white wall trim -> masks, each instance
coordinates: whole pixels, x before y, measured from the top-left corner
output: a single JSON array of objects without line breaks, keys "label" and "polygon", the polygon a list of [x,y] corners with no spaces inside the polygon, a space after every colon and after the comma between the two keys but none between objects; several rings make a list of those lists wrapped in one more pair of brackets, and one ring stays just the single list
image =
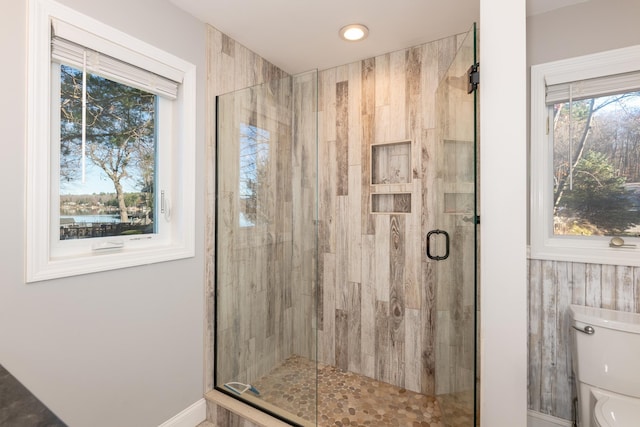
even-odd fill
[{"label": "white wall trim", "polygon": [[[480,208],[481,212],[480,323],[480,417],[482,427],[524,427],[527,422],[527,272],[526,258],[527,204],[526,60],[526,0],[480,0],[480,62],[481,66],[480,101]],[[505,200],[509,201],[509,209],[505,209]]]},{"label": "white wall trim", "polygon": [[159,427],[194,427],[206,420],[206,402],[204,398],[202,398],[170,419],[161,424]]},{"label": "white wall trim", "polygon": [[555,417],[531,410],[528,410],[528,414],[527,427],[572,427],[572,422],[567,420]]}]

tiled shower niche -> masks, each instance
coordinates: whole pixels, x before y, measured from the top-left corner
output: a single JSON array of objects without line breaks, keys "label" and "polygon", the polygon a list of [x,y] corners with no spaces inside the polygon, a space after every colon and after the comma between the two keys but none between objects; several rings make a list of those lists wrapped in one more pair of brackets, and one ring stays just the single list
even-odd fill
[{"label": "tiled shower niche", "polygon": [[376,144],[371,146],[372,181],[372,185],[387,184],[407,184],[411,182],[411,141],[403,141],[400,142]]},{"label": "tiled shower niche", "polygon": [[411,141],[372,144],[371,149],[371,184],[372,188],[371,201],[371,213],[411,213],[411,179],[412,172],[411,149]]}]

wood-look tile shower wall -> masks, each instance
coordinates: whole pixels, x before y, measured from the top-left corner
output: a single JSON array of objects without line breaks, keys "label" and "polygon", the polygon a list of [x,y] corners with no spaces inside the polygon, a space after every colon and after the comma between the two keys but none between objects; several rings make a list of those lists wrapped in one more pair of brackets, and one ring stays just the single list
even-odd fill
[{"label": "wood-look tile shower wall", "polygon": [[[431,394],[435,393],[436,287],[435,267],[424,258],[424,236],[434,225],[436,162],[434,150],[436,142],[436,88],[451,63],[461,39],[456,36],[323,71],[319,75],[319,260],[318,356],[321,362],[420,392]],[[409,178],[411,213],[372,214],[370,205],[371,185],[371,144],[411,141],[411,166]]]},{"label": "wood-look tile shower wall", "polygon": [[274,369],[293,353],[294,330],[293,320],[296,303],[293,290],[292,195],[292,181],[291,86],[289,78],[275,80],[265,85],[246,89],[219,97],[218,104],[218,146],[217,239],[217,303],[218,383],[234,381],[251,383]]},{"label": "wood-look tile shower wall", "polygon": [[294,353],[311,359],[315,357],[315,336],[313,332],[315,313],[316,251],[315,229],[316,215],[316,110],[317,74],[313,72],[293,77],[285,75],[227,37],[221,34],[220,54],[234,60],[238,54],[243,66],[261,66],[270,70],[265,75],[274,77],[263,84],[240,89],[219,97],[217,107],[218,151],[217,166],[217,247],[216,284],[218,385],[232,381],[250,383],[269,373]]},{"label": "wood-look tile shower wall", "polygon": [[216,180],[216,145],[216,119],[215,102],[216,96],[252,86],[286,77],[286,73],[211,26],[207,28],[207,55],[208,59],[207,80],[207,162],[207,209],[206,232],[206,288],[205,311],[206,321],[205,346],[205,392],[213,389],[214,356],[217,350],[229,355],[230,348],[225,350],[219,343],[219,349],[215,348],[214,314],[216,309],[215,292],[215,269],[216,249],[215,244]]}]

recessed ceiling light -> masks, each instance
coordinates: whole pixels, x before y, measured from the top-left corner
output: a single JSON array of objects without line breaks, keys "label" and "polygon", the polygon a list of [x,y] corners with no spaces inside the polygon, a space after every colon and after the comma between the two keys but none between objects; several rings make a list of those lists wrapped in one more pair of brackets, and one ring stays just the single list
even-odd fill
[{"label": "recessed ceiling light", "polygon": [[341,38],[347,41],[357,41],[365,39],[368,35],[369,30],[366,26],[359,24],[351,24],[341,28],[339,33]]}]

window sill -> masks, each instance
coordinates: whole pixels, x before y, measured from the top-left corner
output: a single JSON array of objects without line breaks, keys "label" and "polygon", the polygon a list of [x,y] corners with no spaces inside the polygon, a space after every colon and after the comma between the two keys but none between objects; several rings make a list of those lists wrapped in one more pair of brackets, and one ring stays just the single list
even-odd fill
[{"label": "window sill", "polygon": [[640,267],[640,246],[615,248],[609,247],[609,238],[604,238],[589,242],[585,241],[584,238],[559,237],[555,238],[549,238],[543,243],[542,237],[538,243],[533,238],[529,254],[529,259],[588,263],[595,264],[602,264]]},{"label": "window sill", "polygon": [[137,249],[126,248],[113,250],[92,252],[82,256],[76,255],[69,257],[52,258],[39,263],[34,262],[27,273],[27,282],[34,282],[66,277],[86,274],[163,262],[193,257],[195,255],[193,248],[188,248],[184,246],[174,246],[168,245],[160,247]]}]

